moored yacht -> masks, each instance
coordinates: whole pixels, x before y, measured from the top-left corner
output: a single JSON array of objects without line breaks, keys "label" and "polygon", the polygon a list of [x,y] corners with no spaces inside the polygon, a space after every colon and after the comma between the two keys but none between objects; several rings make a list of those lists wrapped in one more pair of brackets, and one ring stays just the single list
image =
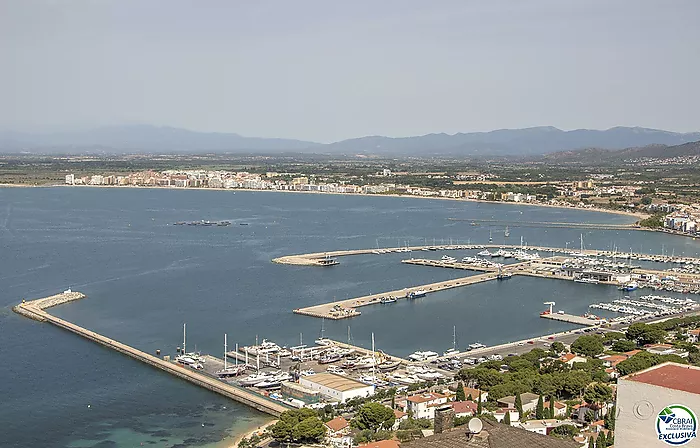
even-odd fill
[{"label": "moored yacht", "polygon": [[272,372],[260,372],[241,379],[239,382],[242,386],[251,386],[255,385],[264,381],[268,381],[276,376],[276,374]]},{"label": "moored yacht", "polygon": [[425,297],[427,293],[425,290],[417,289],[419,290],[412,291],[408,293],[407,293],[406,297],[410,299]]},{"label": "moored yacht", "polygon": [[425,361],[430,361],[438,358],[439,356],[438,352],[428,351],[417,351],[412,354],[408,356],[409,359],[420,362]]}]

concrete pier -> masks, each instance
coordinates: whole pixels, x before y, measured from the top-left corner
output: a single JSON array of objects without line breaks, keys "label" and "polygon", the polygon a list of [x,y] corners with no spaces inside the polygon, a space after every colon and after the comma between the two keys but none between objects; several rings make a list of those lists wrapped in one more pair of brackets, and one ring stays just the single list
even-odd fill
[{"label": "concrete pier", "polygon": [[[360,313],[350,314],[343,312],[339,313],[335,310],[354,310],[359,307],[370,305],[376,305],[381,304],[380,298],[390,296],[397,299],[416,300],[414,299],[406,299],[406,295],[411,292],[422,290],[428,293],[459,287],[496,279],[497,274],[490,272],[488,273],[412,287],[337,301],[294,310],[294,313],[315,317],[337,320],[356,316]],[[391,303],[384,306],[390,307]]]},{"label": "concrete pier", "polygon": [[570,323],[586,326],[597,326],[601,324],[601,321],[586,318],[586,317],[568,314],[554,313],[549,314],[540,314],[540,317]]},{"label": "concrete pier", "polygon": [[625,259],[630,256],[634,259],[649,259],[656,262],[679,262],[700,264],[700,258],[690,257],[672,256],[653,254],[615,252],[607,250],[585,249],[583,250],[542,246],[528,246],[524,247],[514,244],[444,244],[440,245],[430,245],[412,246],[404,248],[360,249],[331,251],[325,252],[291,255],[275,258],[272,262],[283,264],[322,266],[321,260],[327,256],[336,257],[371,254],[383,251],[382,253],[413,252],[427,250],[452,250],[461,249],[465,250],[482,249],[495,249],[514,250],[523,249],[530,251],[571,254],[581,254],[595,256],[602,256],[612,258]]},{"label": "concrete pier", "polygon": [[85,297],[82,293],[67,292],[59,295],[22,303],[13,308],[15,312],[38,321],[47,322],[71,332],[137,360],[204,388],[274,416],[278,416],[286,410],[291,409],[283,404],[243,388],[225,383],[217,379],[176,363],[164,360],[59,318],[47,313],[44,309],[65,302]]}]

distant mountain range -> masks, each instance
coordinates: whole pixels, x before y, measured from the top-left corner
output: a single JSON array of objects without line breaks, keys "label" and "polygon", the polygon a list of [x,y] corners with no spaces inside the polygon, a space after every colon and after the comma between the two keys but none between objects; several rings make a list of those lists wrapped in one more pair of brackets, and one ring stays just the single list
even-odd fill
[{"label": "distant mountain range", "polygon": [[606,130],[579,130],[565,131],[552,127],[538,127],[522,129],[508,129],[485,132],[446,134],[430,134],[421,136],[397,138],[374,136],[351,139],[328,144],[296,140],[246,137],[231,133],[202,133],[176,128],[139,125],[106,127],[85,131],[42,134],[33,134],[13,132],[0,132],[0,152],[85,153],[195,153],[215,152],[250,153],[274,153],[285,152],[334,154],[341,155],[368,154],[382,156],[457,156],[470,157],[533,156],[586,148],[615,149],[653,145],[675,145],[700,140],[700,132],[690,133],[677,133],[660,130],[634,127],[617,127]]},{"label": "distant mountain range", "polygon": [[559,163],[574,163],[585,164],[598,163],[602,164],[619,163],[646,158],[665,159],[686,156],[700,156],[700,141],[696,141],[672,146],[658,144],[614,150],[595,148],[590,148],[571,151],[565,151],[548,154],[540,157],[546,161],[551,161]]}]

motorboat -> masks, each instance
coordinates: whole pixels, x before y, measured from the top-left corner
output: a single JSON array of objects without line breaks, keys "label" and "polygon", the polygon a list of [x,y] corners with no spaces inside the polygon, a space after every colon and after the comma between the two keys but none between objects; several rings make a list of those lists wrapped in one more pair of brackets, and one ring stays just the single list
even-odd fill
[{"label": "motorboat", "polygon": [[401,362],[399,361],[387,361],[380,363],[377,367],[382,371],[390,371],[395,370],[400,366]]},{"label": "motorboat", "polygon": [[342,355],[338,353],[324,353],[320,358],[318,362],[320,364],[328,364],[336,362],[342,359]]},{"label": "motorboat", "polygon": [[425,381],[435,381],[444,377],[445,376],[435,371],[427,371],[429,372],[424,372],[416,374],[417,377]]},{"label": "motorboat", "polygon": [[327,372],[334,374],[344,376],[348,374],[341,368],[337,366],[333,365],[327,368]]},{"label": "motorboat", "polygon": [[239,382],[242,386],[253,386],[264,381],[268,381],[275,376],[275,373],[269,372],[260,372],[241,379]]},{"label": "motorboat", "polygon": [[380,303],[385,304],[389,303],[393,303],[397,302],[397,300],[396,298],[391,296],[386,296],[388,297],[382,297],[380,301]]},{"label": "motorboat", "polygon": [[237,376],[243,373],[246,369],[246,365],[238,365],[234,366],[229,366],[225,368],[214,373],[221,378],[229,377],[233,376]]},{"label": "motorboat", "polygon": [[438,358],[439,356],[438,352],[428,351],[417,351],[407,357],[411,360],[419,362],[430,361]]},{"label": "motorboat", "polygon": [[470,344],[469,347],[474,350],[477,349],[485,348],[486,346],[486,345],[479,343],[472,343],[474,344]]},{"label": "motorboat", "polygon": [[427,293],[425,290],[419,290],[412,291],[408,293],[407,293],[406,297],[410,299],[414,299],[418,298],[425,297]]},{"label": "motorboat", "polygon": [[461,352],[457,349],[455,348],[451,348],[445,351],[444,351],[442,356],[449,356],[458,354]]}]

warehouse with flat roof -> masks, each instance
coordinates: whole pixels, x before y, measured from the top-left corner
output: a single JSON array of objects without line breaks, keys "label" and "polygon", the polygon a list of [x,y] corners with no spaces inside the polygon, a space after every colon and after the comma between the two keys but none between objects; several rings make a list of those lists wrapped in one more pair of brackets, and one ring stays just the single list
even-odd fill
[{"label": "warehouse with flat roof", "polygon": [[328,398],[336,401],[343,402],[356,397],[360,397],[364,398],[374,394],[375,386],[366,384],[347,377],[329,373],[321,373],[308,376],[302,376],[299,380],[300,385],[311,390],[318,391],[322,395]]}]

